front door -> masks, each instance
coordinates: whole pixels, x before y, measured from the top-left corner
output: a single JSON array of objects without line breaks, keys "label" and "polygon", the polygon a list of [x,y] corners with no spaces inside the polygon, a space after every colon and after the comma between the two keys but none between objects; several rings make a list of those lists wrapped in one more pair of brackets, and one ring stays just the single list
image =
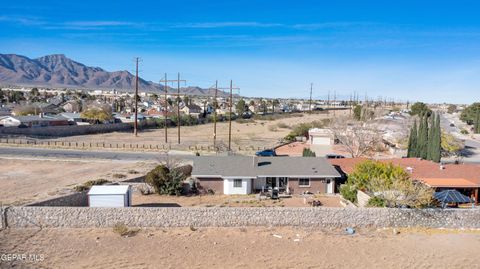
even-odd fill
[{"label": "front door", "polygon": [[327,193],[332,194],[334,193],[334,180],[330,179],[327,179]]}]

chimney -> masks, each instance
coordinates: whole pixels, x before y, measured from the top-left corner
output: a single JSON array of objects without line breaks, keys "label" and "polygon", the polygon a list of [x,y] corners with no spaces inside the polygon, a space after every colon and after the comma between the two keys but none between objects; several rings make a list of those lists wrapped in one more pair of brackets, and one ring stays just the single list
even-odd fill
[{"label": "chimney", "polygon": [[258,157],[257,156],[253,156],[253,160],[252,158],[253,164],[254,169],[257,165],[258,163]]},{"label": "chimney", "polygon": [[414,168],[410,167],[407,167],[406,169],[411,175],[413,172]]},{"label": "chimney", "polygon": [[444,170],[445,168],[443,164],[440,164],[439,168],[441,169],[439,170]]}]

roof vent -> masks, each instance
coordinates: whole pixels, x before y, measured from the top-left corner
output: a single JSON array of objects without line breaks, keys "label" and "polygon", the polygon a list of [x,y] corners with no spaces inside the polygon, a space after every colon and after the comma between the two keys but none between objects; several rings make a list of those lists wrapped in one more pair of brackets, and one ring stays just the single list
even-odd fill
[{"label": "roof vent", "polygon": [[412,167],[407,167],[406,169],[409,173],[413,173],[414,168]]}]

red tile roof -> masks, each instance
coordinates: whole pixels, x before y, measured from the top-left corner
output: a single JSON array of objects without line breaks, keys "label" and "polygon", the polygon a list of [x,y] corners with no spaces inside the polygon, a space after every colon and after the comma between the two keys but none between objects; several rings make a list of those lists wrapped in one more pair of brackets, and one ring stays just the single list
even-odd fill
[{"label": "red tile roof", "polygon": [[[433,187],[468,187],[480,187],[480,165],[470,164],[447,164],[441,165],[435,162],[413,158],[399,158],[395,159],[383,159],[378,161],[386,163],[391,163],[402,167],[411,173],[411,179],[418,179]],[[347,174],[352,172],[357,164],[367,160],[366,158],[347,158],[343,159],[331,159],[329,160],[332,165],[337,165]]]}]

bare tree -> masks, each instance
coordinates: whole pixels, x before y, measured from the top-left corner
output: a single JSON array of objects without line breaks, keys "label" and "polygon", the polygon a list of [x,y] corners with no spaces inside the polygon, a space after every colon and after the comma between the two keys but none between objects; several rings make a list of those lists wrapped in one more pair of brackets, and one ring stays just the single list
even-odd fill
[{"label": "bare tree", "polygon": [[331,129],[337,142],[350,154],[352,158],[356,157],[367,156],[373,152],[377,151],[381,144],[382,140],[382,136],[379,129],[374,126],[366,123],[353,120],[348,118],[343,117],[341,118],[337,118],[331,125]]}]

